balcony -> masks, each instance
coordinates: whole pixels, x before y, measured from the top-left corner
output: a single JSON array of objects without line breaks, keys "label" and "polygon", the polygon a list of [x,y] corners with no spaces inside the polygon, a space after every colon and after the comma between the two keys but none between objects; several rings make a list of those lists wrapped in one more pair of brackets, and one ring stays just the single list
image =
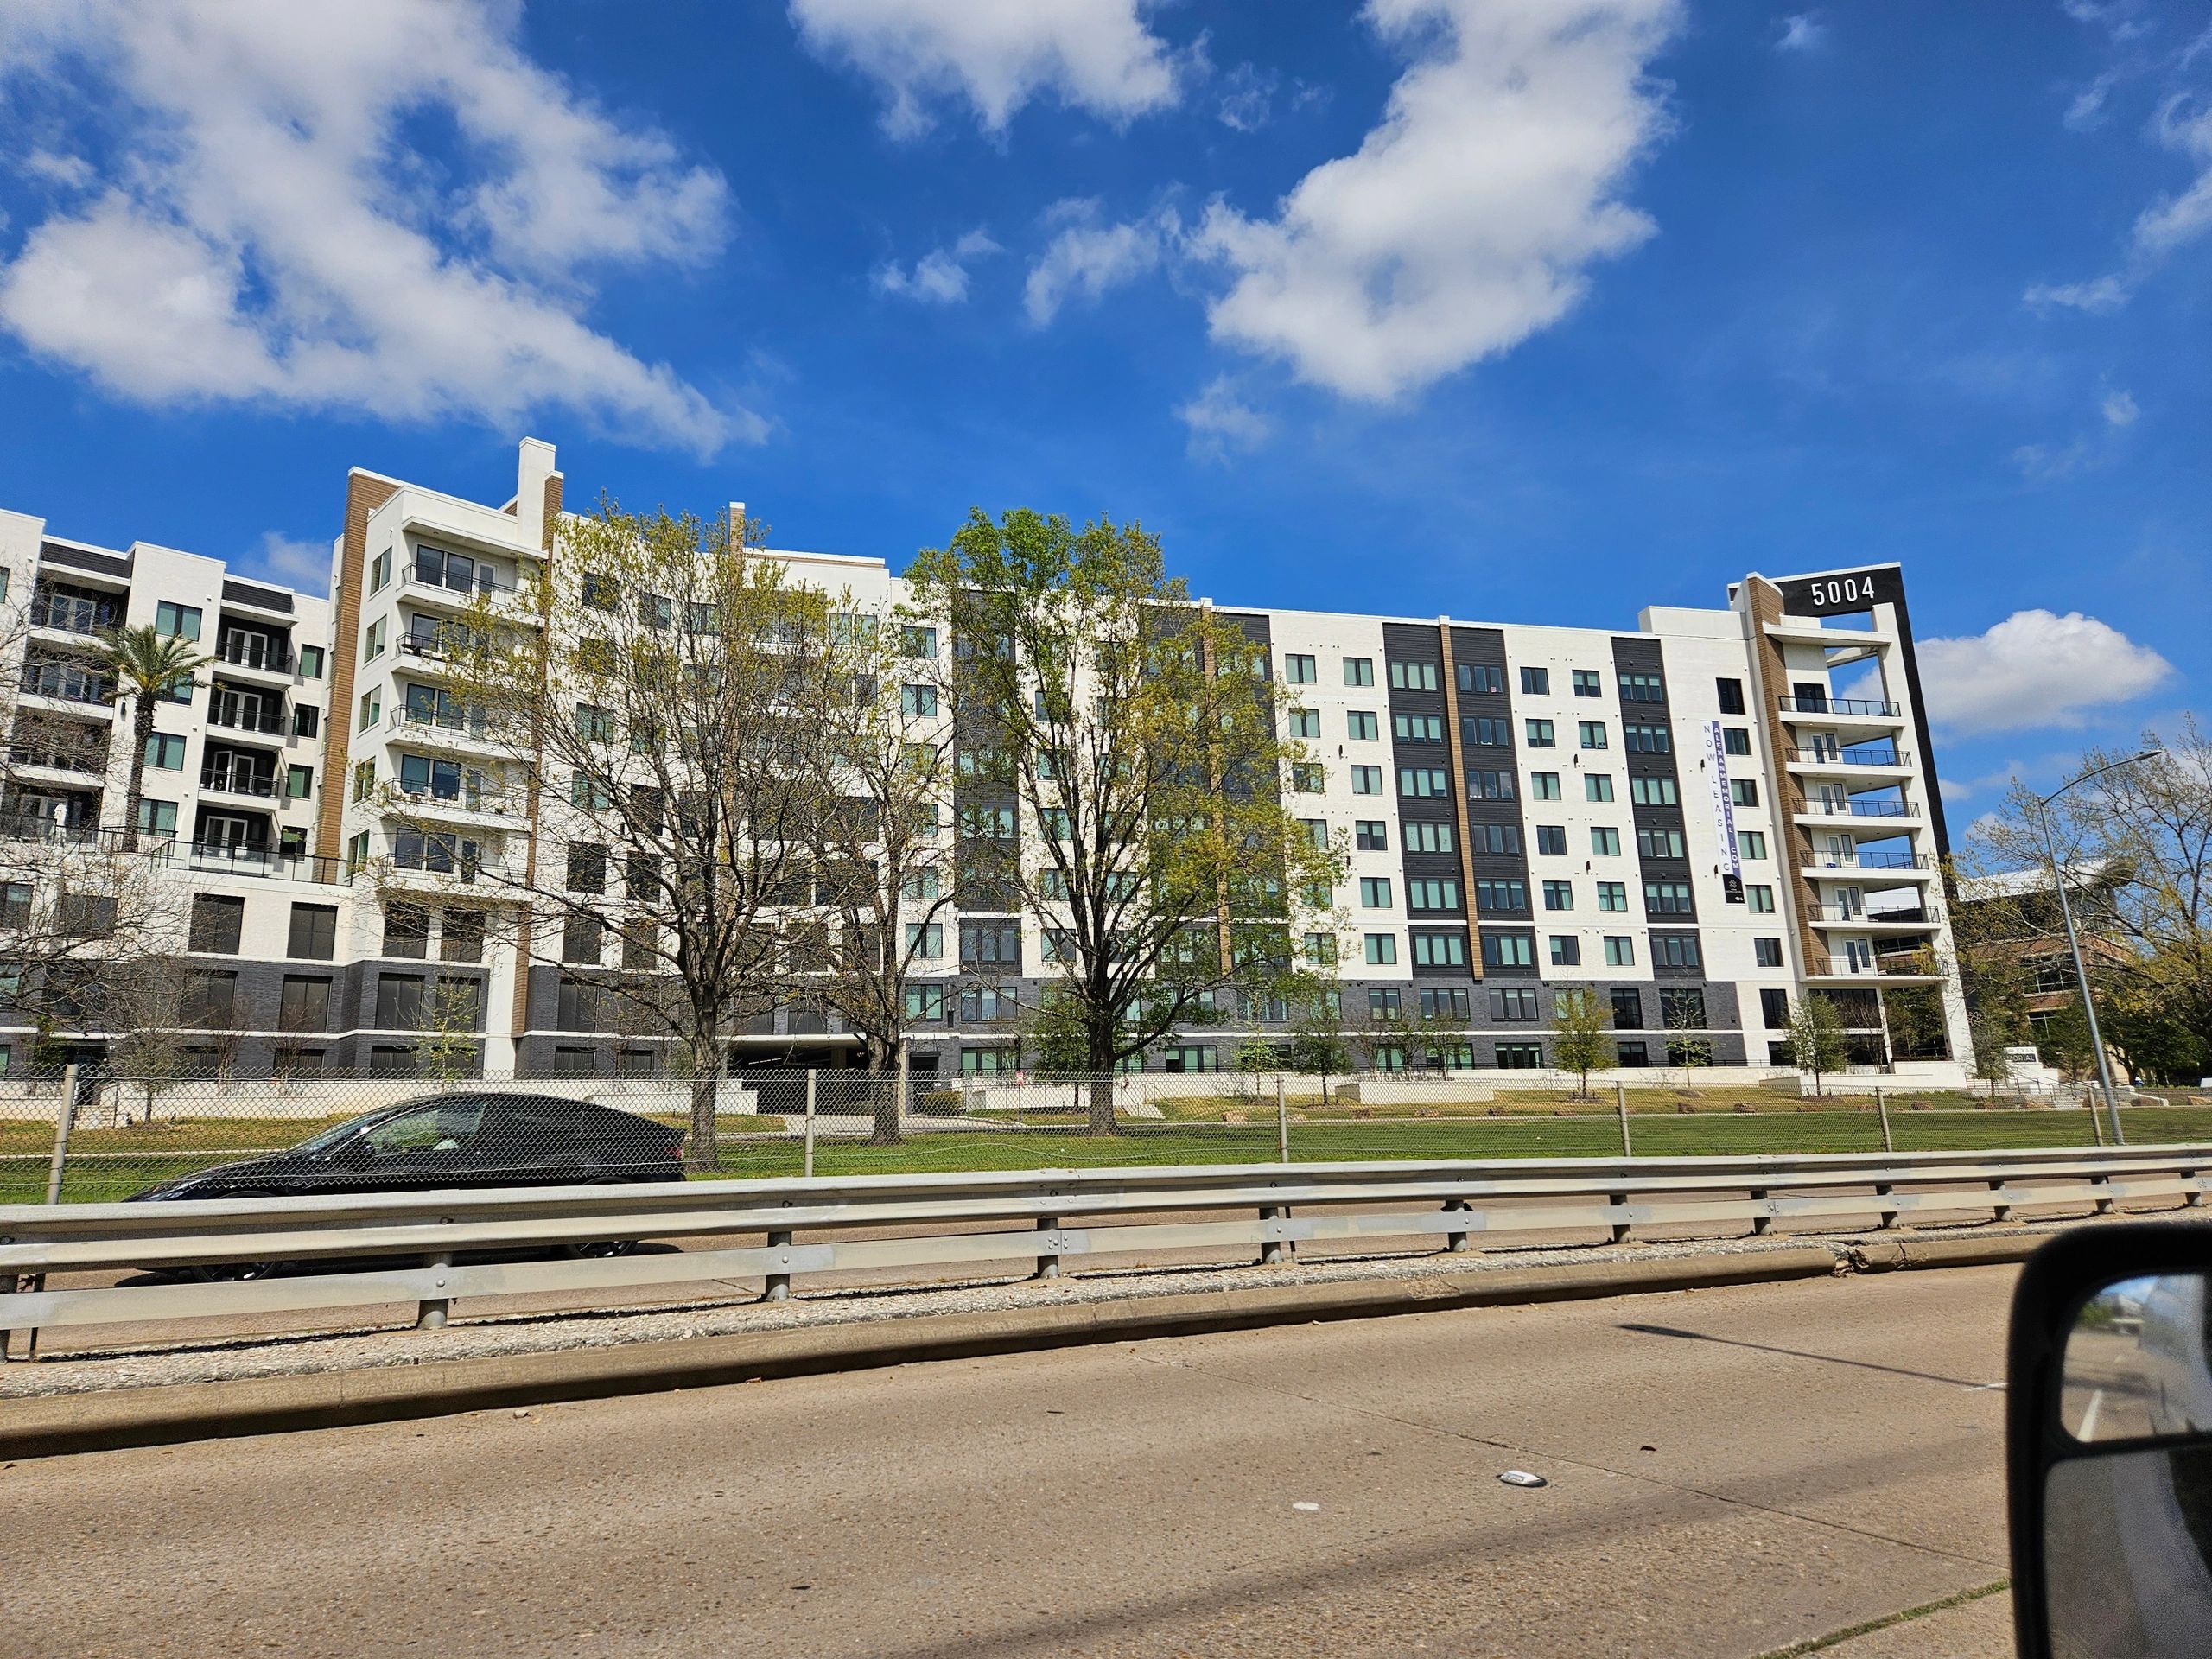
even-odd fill
[{"label": "balcony", "polygon": [[410,671],[425,675],[450,679],[467,666],[480,642],[474,632],[464,627],[417,627],[397,636],[395,643],[397,652],[408,659]]},{"label": "balcony", "polygon": [[1815,957],[1808,961],[1805,976],[1808,980],[1847,980],[1862,982],[1874,981],[1893,983],[1942,983],[1945,976],[1930,963],[1903,955],[1889,957],[1877,957],[1871,959],[1846,957]]},{"label": "balcony", "polygon": [[234,672],[289,683],[293,676],[295,659],[290,645],[283,640],[243,630],[226,630],[219,637],[214,653],[216,671],[226,674]]},{"label": "balcony", "polygon": [[1784,762],[1794,767],[1840,771],[1860,768],[1892,770],[1910,769],[1912,755],[1892,746],[1847,747],[1840,749],[1791,748],[1783,751]]},{"label": "balcony", "polygon": [[242,736],[248,741],[281,747],[286,741],[285,713],[280,701],[264,707],[233,702],[219,695],[212,700],[208,720],[208,726]]},{"label": "balcony", "polygon": [[498,577],[488,566],[478,565],[467,579],[456,579],[460,574],[450,569],[410,569],[401,573],[401,586],[404,597],[411,603],[454,612],[472,610],[480,600],[488,606],[508,609],[518,589],[514,582]]},{"label": "balcony", "polygon": [[103,834],[91,817],[80,822],[60,821],[44,812],[17,810],[0,811],[0,839],[19,842],[48,842],[86,845],[100,840]]},{"label": "balcony", "polygon": [[1862,906],[1816,905],[1809,907],[1808,918],[1815,925],[1825,927],[1847,926],[1878,930],[1928,931],[1934,925],[1921,908],[1873,912]]},{"label": "balcony", "polygon": [[499,828],[507,828],[527,813],[526,796],[486,790],[464,789],[457,792],[445,793],[389,785],[384,800],[386,812],[398,817],[431,818]]},{"label": "balcony", "polygon": [[20,671],[19,689],[24,696],[40,698],[50,704],[64,705],[63,712],[78,713],[96,709],[105,719],[106,701],[113,683],[107,677],[76,666],[60,664],[29,663]]},{"label": "balcony", "polygon": [[46,593],[35,594],[27,613],[29,626],[88,637],[118,626],[121,617],[121,608],[114,602]]},{"label": "balcony", "polygon": [[242,769],[233,770],[213,769],[202,771],[199,786],[202,792],[265,802],[276,799],[279,790],[278,780],[273,773],[264,773]]},{"label": "balcony", "polygon": [[1902,706],[1891,701],[1826,697],[1808,697],[1782,696],[1777,698],[1778,710],[1783,714],[1801,716],[1834,715],[1887,719],[1902,719]]},{"label": "balcony", "polygon": [[109,761],[104,733],[99,741],[78,744],[52,739],[41,742],[20,742],[11,745],[8,752],[10,766],[18,772],[36,772],[65,774],[73,781],[80,781],[86,778],[104,778]]},{"label": "balcony", "polygon": [[336,884],[344,879],[343,860],[278,850],[271,852],[265,843],[228,846],[209,843],[171,842],[167,849],[168,861],[197,871],[252,878],[299,881],[323,885]]},{"label": "balcony", "polygon": [[465,715],[402,706],[387,715],[384,728],[388,738],[429,748],[489,757],[504,753],[501,730],[480,712]]},{"label": "balcony", "polygon": [[1806,802],[1802,810],[1793,816],[1803,818],[1823,818],[1841,817],[1876,819],[1916,819],[1922,816],[1919,808],[1908,803],[1891,801],[1869,801],[1853,799],[1843,802],[1813,799]]}]

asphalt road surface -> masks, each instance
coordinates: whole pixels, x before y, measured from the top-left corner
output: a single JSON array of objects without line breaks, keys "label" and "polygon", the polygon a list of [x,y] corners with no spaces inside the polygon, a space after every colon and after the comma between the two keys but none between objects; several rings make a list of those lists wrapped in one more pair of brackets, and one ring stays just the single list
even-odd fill
[{"label": "asphalt road surface", "polygon": [[[2012,1268],[1993,1267],[1439,1314],[1123,1344],[348,1429],[22,1462],[0,1472],[0,1655],[796,1655],[979,1659],[1019,1655],[1753,1656],[1986,1585],[2004,1576],[2001,1350]],[[1831,1659],[1904,1652],[1991,1659],[2009,1652],[2002,1595],[1828,1650]],[[1546,1477],[1540,1491],[1499,1483],[1515,1467]]]}]

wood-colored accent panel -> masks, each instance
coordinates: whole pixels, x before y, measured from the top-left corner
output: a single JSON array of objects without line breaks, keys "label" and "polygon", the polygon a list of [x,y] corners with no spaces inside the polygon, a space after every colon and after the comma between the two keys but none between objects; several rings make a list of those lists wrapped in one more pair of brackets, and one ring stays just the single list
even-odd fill
[{"label": "wood-colored accent panel", "polygon": [[391,481],[353,472],[348,475],[341,547],[334,601],[328,663],[331,706],[326,710],[323,791],[317,814],[315,853],[324,858],[336,858],[341,852],[342,821],[349,785],[350,740],[353,728],[360,621],[365,598],[366,524],[370,516],[399,488]]}]

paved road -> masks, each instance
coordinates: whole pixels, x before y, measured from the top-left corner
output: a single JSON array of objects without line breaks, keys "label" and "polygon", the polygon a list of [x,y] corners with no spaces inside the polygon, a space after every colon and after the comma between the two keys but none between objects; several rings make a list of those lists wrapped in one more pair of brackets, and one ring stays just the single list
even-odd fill
[{"label": "paved road", "polygon": [[[1750,1656],[1988,1583],[2005,1573],[1999,1376],[2009,1268],[1777,1285],[1175,1339],[320,1433],[22,1463],[0,1472],[0,1655],[473,1654],[900,1656],[900,1659],[1177,1654]],[[2007,1651],[1998,1599],[1929,1623],[1923,1646],[1897,1629],[1878,1649],[1993,1659]],[[1495,1477],[1516,1465],[1548,1477],[1543,1491],[1510,1489]]]}]

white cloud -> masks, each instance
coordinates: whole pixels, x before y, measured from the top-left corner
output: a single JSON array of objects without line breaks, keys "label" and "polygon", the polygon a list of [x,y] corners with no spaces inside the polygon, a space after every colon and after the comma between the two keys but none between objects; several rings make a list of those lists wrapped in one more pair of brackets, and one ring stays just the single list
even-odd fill
[{"label": "white cloud", "polygon": [[1071,296],[1095,299],[1109,289],[1154,270],[1181,236],[1180,220],[1172,208],[1163,208],[1139,221],[1104,226],[1096,223],[1097,203],[1091,200],[1071,200],[1054,204],[1046,213],[1046,219],[1063,226],[1031,268],[1025,286],[1025,307],[1033,324],[1048,325]]},{"label": "white cloud", "polygon": [[1238,396],[1229,376],[1214,378],[1193,399],[1175,411],[1189,429],[1188,451],[1194,459],[1225,462],[1232,454],[1256,449],[1272,435],[1272,423]]},{"label": "white cloud", "polygon": [[1232,272],[1234,283],[1209,309],[1215,339],[1288,361],[1300,378],[1354,397],[1382,399],[1417,388],[1512,346],[1562,317],[1585,293],[1590,264],[1628,251],[1654,233],[1652,221],[1618,199],[1629,168],[1667,128],[1662,92],[1645,73],[1680,16],[1675,0],[1577,0],[1548,7],[1520,0],[1370,0],[1365,16],[1385,41],[1414,58],[1358,151],[1308,172],[1270,219],[1253,219],[1217,200],[1197,235],[1196,248]]},{"label": "white cloud", "polygon": [[1224,89],[1217,110],[1218,120],[1238,132],[1252,132],[1266,125],[1270,118],[1272,99],[1280,79],[1274,71],[1262,72],[1250,62],[1239,63],[1224,79]]},{"label": "white cloud", "polygon": [[2123,389],[2107,393],[2100,404],[2101,412],[2108,425],[2118,428],[2132,425],[2139,417],[2140,407],[2131,393]]},{"label": "white cloud", "polygon": [[2120,435],[2140,417],[2140,407],[2131,393],[2123,388],[2107,391],[2099,401],[2098,413],[2102,423],[2101,428],[2081,433],[2063,445],[2028,444],[2013,450],[2012,461],[2025,477],[2037,481],[2050,481],[2082,472],[2100,469],[2115,461],[2120,453]]},{"label": "white cloud", "polygon": [[2062,616],[2041,608],[2018,611],[1977,637],[1925,639],[1917,646],[1920,672],[1929,713],[1938,727],[1968,734],[2082,725],[2095,710],[2133,700],[2157,688],[2175,671],[2165,658],[2100,620],[2075,611]]},{"label": "white cloud", "polygon": [[819,56],[848,63],[879,84],[888,99],[883,125],[893,137],[914,137],[931,125],[927,102],[940,97],[964,97],[987,130],[998,133],[1031,99],[1049,92],[1065,104],[1118,122],[1174,102],[1178,94],[1177,66],[1164,42],[1140,20],[1139,0],[790,0],[790,14],[807,47]]},{"label": "white cloud", "polygon": [[[685,162],[664,136],[611,118],[522,54],[512,7],[448,0],[403,0],[334,10],[254,0],[202,7],[57,3],[16,9],[0,41],[0,78],[64,100],[93,99],[125,129],[127,157],[89,200],[32,226],[14,264],[0,268],[0,323],[41,358],[84,372],[116,395],[157,406],[232,399],[420,420],[461,415],[510,428],[549,405],[571,409],[627,437],[707,453],[763,429],[755,416],[719,408],[664,365],[645,363],[582,321],[596,271],[610,264],[709,260],[725,241],[728,191],[719,173]],[[454,155],[429,156],[406,149],[405,124],[428,114],[452,124]]]},{"label": "white cloud", "polygon": [[1783,20],[1782,33],[1776,41],[1776,49],[1785,51],[1813,51],[1824,44],[1828,28],[1813,12],[1790,15]]},{"label": "white cloud", "polygon": [[1003,251],[981,227],[963,235],[951,249],[937,248],[918,259],[910,271],[902,270],[895,262],[880,267],[874,283],[879,291],[927,302],[957,303],[966,301],[969,286],[968,262]]},{"label": "white cloud", "polygon": [[81,156],[60,154],[41,149],[33,151],[19,164],[22,174],[67,190],[80,190],[88,187],[94,180],[95,175],[91,164]]},{"label": "white cloud", "polygon": [[289,538],[273,530],[264,532],[260,544],[248,558],[272,579],[298,589],[318,594],[327,593],[333,551],[328,544]]},{"label": "white cloud", "polygon": [[2063,124],[2071,130],[2088,131],[2102,124],[2107,117],[2106,104],[2118,77],[2118,71],[2107,71],[2098,76],[2073,99],[2063,118]]},{"label": "white cloud", "polygon": [[2142,6],[2138,0],[2062,0],[2062,9],[2072,21],[2104,29],[2115,41],[2126,41],[2148,33],[2154,25],[2142,16]]}]

